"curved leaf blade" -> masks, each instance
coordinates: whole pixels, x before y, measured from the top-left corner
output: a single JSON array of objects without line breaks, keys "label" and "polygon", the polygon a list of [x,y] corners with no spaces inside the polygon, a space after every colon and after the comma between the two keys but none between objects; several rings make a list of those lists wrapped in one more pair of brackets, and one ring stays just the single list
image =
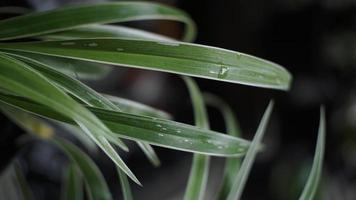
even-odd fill
[{"label": "curved leaf blade", "polygon": [[[0,75],[0,88],[10,91],[18,95],[26,97],[46,106],[63,115],[69,118],[79,125],[88,136],[95,141],[98,146],[102,148],[105,153],[120,167],[127,173],[129,177],[137,183],[140,184],[135,176],[118,155],[107,141],[105,137],[111,136],[113,135],[109,129],[93,114],[89,110],[78,103],[56,86],[44,76],[21,61],[14,59],[3,54],[0,54],[0,68],[2,72]],[[123,142],[121,145],[125,146]]]},{"label": "curved leaf blade", "polygon": [[323,107],[321,107],[320,110],[320,119],[319,126],[317,143],[312,167],[307,182],[299,199],[302,200],[309,200],[314,199],[314,197],[317,191],[318,184],[319,184],[322,173],[322,169],[324,153],[325,149],[325,112]]},{"label": "curved leaf blade", "polygon": [[173,118],[170,114],[166,112],[139,102],[119,97],[118,97],[105,94],[103,96],[110,100],[111,102],[117,106],[124,112],[126,112],[132,114],[147,116],[161,118],[167,119],[171,119]]},{"label": "curved leaf blade", "polygon": [[[121,112],[101,109],[90,107],[86,107],[92,112],[109,127],[112,132],[117,134],[117,136],[128,139],[138,141],[143,141],[155,145],[173,149],[216,156],[231,156],[236,157],[244,155],[249,144],[249,142],[245,140],[216,132],[202,129],[189,125],[173,121],[162,119],[143,116],[134,115]],[[75,124],[71,119],[58,113],[47,107],[24,98],[11,95],[7,95],[0,92],[0,100],[6,103],[20,108],[32,113],[52,119],[68,123]]]},{"label": "curved leaf blade", "polygon": [[[208,156],[204,155],[194,154],[190,173],[188,182],[185,193],[184,200],[203,200],[208,178],[210,159]],[[196,126],[203,129],[209,129],[208,115],[206,109],[201,92],[195,81],[189,77],[182,77],[188,89],[190,94],[194,112]]]},{"label": "curved leaf blade", "polygon": [[106,76],[110,72],[112,68],[110,66],[103,64],[83,61],[71,59],[56,57],[51,57],[43,55],[24,52],[16,52],[17,55],[29,58],[41,63],[49,67],[54,70],[58,71],[68,76],[73,77],[77,79],[94,80],[100,79]]},{"label": "curved leaf blade", "polygon": [[259,87],[275,89],[288,90],[291,80],[291,76],[289,72],[279,65],[263,59],[233,51],[201,45],[177,42],[157,42],[144,40],[122,39],[88,39],[57,41],[32,42],[22,43],[4,43],[0,44],[0,49],[35,53],[95,62],[104,63],[128,67],[146,69],[185,75],[241,84]]},{"label": "curved leaf blade", "polygon": [[90,199],[94,199],[111,200],[112,198],[108,187],[103,176],[100,171],[96,165],[91,159],[91,158],[74,145],[62,139],[58,138],[55,138],[50,141],[54,144],[64,152],[78,168],[80,171],[86,184],[88,194]]},{"label": "curved leaf blade", "polygon": [[16,39],[30,37],[72,29],[80,26],[93,24],[112,23],[133,21],[142,20],[171,20],[181,22],[186,24],[186,30],[184,40],[189,41],[193,40],[195,36],[195,24],[186,13],[180,10],[155,3],[141,2],[112,2],[110,3],[90,4],[86,5],[74,6],[48,11],[32,13],[0,21],[0,40]]},{"label": "curved leaf blade", "polygon": [[66,172],[64,178],[64,182],[65,184],[62,191],[62,200],[81,200],[83,199],[83,195],[82,186],[83,188],[82,182],[82,178],[79,173],[81,172],[76,168],[78,167],[73,164],[71,164],[67,167]]},{"label": "curved leaf blade", "polygon": [[131,200],[133,199],[131,190],[129,182],[125,173],[123,173],[121,169],[117,168],[117,169],[119,176],[121,186],[123,195],[123,199],[126,200]]},{"label": "curved leaf blade", "polygon": [[262,118],[258,128],[249,148],[238,172],[235,179],[231,189],[228,195],[227,200],[233,200],[240,199],[249,174],[256,156],[259,150],[259,147],[267,125],[267,123],[270,117],[273,107],[273,101],[270,101],[270,102]]},{"label": "curved leaf blade", "polygon": [[[87,105],[99,108],[121,111],[122,110],[113,103],[103,96],[77,80],[60,73],[53,70],[49,66],[26,57],[11,54],[11,55],[25,62],[30,66],[35,69],[41,72],[60,87],[64,89],[64,90],[77,98],[81,100]],[[151,162],[156,166],[159,162],[158,158],[153,149],[147,144],[139,144],[139,146],[144,152],[148,157]],[[123,142],[119,138],[109,135],[105,137],[111,142],[117,145],[126,151],[126,146],[122,146]]]},{"label": "curved leaf blade", "polygon": [[[236,137],[240,137],[241,135],[241,131],[237,122],[237,120],[234,114],[232,109],[228,104],[218,97],[214,95],[205,93],[207,94],[204,94],[204,98],[207,105],[213,106],[220,110],[222,114],[225,121],[225,125],[228,134]],[[226,199],[235,179],[236,179],[237,174],[240,167],[240,159],[238,158],[227,158],[226,160],[223,179],[221,187],[218,195],[218,199],[220,200],[224,200]]]},{"label": "curved leaf blade", "polygon": [[50,40],[68,40],[73,39],[94,38],[120,38],[143,39],[149,40],[166,41],[174,41],[174,39],[161,35],[139,29],[122,26],[116,25],[90,25],[83,27],[78,27],[78,28],[61,32],[56,32],[56,33],[39,36],[41,39]]}]

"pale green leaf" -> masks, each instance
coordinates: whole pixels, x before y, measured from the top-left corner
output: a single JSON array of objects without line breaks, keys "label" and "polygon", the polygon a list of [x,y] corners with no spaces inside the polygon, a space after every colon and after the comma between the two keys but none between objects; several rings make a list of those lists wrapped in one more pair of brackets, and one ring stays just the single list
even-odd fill
[{"label": "pale green leaf", "polygon": [[[136,141],[143,141],[151,144],[168,148],[191,152],[219,156],[233,156],[235,157],[244,155],[249,144],[249,142],[245,140],[216,132],[207,130],[173,121],[145,116],[141,116],[124,113],[117,111],[107,110],[90,107],[86,107],[92,112],[109,127],[112,132],[117,134],[120,137]],[[6,103],[23,109],[38,115],[68,123],[75,124],[73,120],[47,107],[24,98],[2,93],[0,91],[0,100]]]},{"label": "pale green leaf", "polygon": [[[241,135],[241,131],[238,125],[237,120],[234,114],[232,109],[228,104],[218,97],[214,95],[210,94],[204,94],[204,98],[207,104],[208,105],[213,106],[220,110],[224,118],[227,131],[228,134],[233,136],[240,137]],[[231,189],[233,183],[236,178],[238,171],[240,167],[240,159],[238,158],[227,158],[226,160],[223,179],[218,196],[218,200],[224,200],[226,199],[228,194]]]},{"label": "pale green leaf", "polygon": [[302,200],[313,200],[316,193],[321,178],[323,161],[325,148],[325,112],[323,107],[321,107],[320,112],[320,119],[319,126],[317,143],[314,158],[312,167],[307,182],[299,199]]},{"label": "pale green leaf", "polygon": [[52,40],[67,40],[71,39],[92,38],[120,38],[143,39],[149,40],[166,41],[173,41],[174,39],[161,35],[146,31],[138,29],[123,26],[115,25],[91,25],[83,27],[79,27],[75,29],[61,32],[57,32],[52,34],[48,34],[40,37],[41,39]]},{"label": "pale green leaf", "polygon": [[0,44],[0,49],[35,53],[95,62],[129,67],[146,69],[186,75],[254,86],[267,88],[287,90],[290,84],[291,76],[288,71],[276,64],[256,57],[241,53],[218,48],[201,45],[177,42],[170,42],[124,39],[106,39],[87,39],[56,41],[13,43],[4,43]]},{"label": "pale green leaf", "polygon": [[142,20],[171,20],[186,23],[186,30],[184,40],[189,41],[193,40],[195,36],[195,24],[186,13],[180,10],[155,3],[143,2],[109,2],[111,3],[90,4],[61,8],[54,10],[32,13],[0,21],[0,40],[6,40],[30,37],[67,30],[73,29],[81,26],[93,24],[112,23],[133,21]]},{"label": "pale green leaf", "polygon": [[248,177],[252,167],[253,163],[258,152],[260,148],[259,147],[263,137],[266,127],[272,111],[273,107],[273,101],[271,101],[268,106],[262,118],[260,123],[253,140],[252,140],[251,144],[248,149],[239,171],[235,178],[234,182],[228,195],[227,200],[235,200],[240,199],[241,196]]},{"label": "pale green leaf", "polygon": [[[204,199],[204,195],[206,191],[206,187],[208,178],[210,158],[206,155],[194,154],[193,157],[192,165],[187,186],[186,189],[184,199],[187,200],[200,200]],[[188,88],[190,94],[194,112],[196,126],[203,129],[209,129],[209,125],[207,113],[204,101],[201,93],[199,88],[193,79],[188,77],[183,77],[184,80]]]},{"label": "pale green leaf", "polygon": [[118,154],[114,151],[112,149],[110,145],[106,140],[105,136],[112,136],[113,134],[99,119],[86,108],[81,105],[71,98],[44,76],[24,63],[0,53],[0,68],[2,72],[0,75],[0,88],[10,91],[21,96],[26,97],[38,103],[45,105],[64,116],[68,117],[79,125],[89,137],[95,141],[97,145],[103,149],[106,154],[136,182],[139,183],[137,179],[134,175],[122,161]]},{"label": "pale green leaf", "polygon": [[147,116],[161,118],[168,119],[172,119],[172,117],[169,113],[138,102],[123,98],[104,94],[103,96],[110,100],[110,101],[118,107],[119,107],[121,111],[126,112],[132,114]]},{"label": "pale green leaf", "polygon": [[83,185],[81,172],[78,170],[76,165],[75,164],[71,164],[67,167],[66,172],[64,178],[64,187],[63,187],[61,196],[62,200],[82,200],[83,198]]},{"label": "pale green leaf", "polygon": [[131,200],[133,199],[131,190],[129,182],[126,175],[121,169],[117,168],[118,174],[119,174],[120,182],[122,190],[123,198],[125,200]]},{"label": "pale green leaf", "polygon": [[96,165],[91,159],[91,158],[74,145],[60,138],[55,138],[50,140],[57,146],[66,154],[79,170],[86,184],[85,185],[87,189],[88,197],[93,200],[111,200],[112,198],[108,187],[103,176],[100,171]]},{"label": "pale green leaf", "polygon": [[[79,81],[54,70],[50,67],[44,64],[29,58],[17,55],[9,54],[23,61],[35,69],[41,72],[60,87],[70,94],[74,96],[82,101],[87,105],[99,108],[103,108],[107,109],[120,111],[121,109],[115,104],[100,94],[90,88]],[[139,146],[144,152],[147,157],[155,166],[159,165],[159,160],[152,147],[147,144],[139,144],[142,142],[137,142]],[[144,110],[149,113],[155,113],[153,110],[140,104],[131,105],[134,103],[129,101],[124,101],[124,99],[116,98],[115,101],[118,102],[124,102],[120,104],[125,105],[125,108],[135,108],[130,110],[139,110],[137,108],[141,108],[140,111]],[[107,135],[106,139],[122,148],[123,150],[127,150],[126,146],[123,143],[119,138],[112,135]]]}]

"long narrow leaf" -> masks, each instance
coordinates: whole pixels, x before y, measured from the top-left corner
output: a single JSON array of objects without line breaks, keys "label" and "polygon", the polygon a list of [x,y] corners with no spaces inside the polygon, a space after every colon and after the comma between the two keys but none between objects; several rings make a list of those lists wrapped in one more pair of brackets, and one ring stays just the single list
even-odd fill
[{"label": "long narrow leaf", "polygon": [[0,53],[0,68],[2,72],[0,75],[0,87],[24,97],[31,99],[36,102],[47,106],[57,112],[71,119],[85,131],[91,139],[95,141],[98,146],[102,148],[105,153],[120,167],[128,174],[132,180],[139,184],[139,182],[133,173],[129,169],[106,140],[105,136],[112,135],[111,131],[92,113],[67,95],[50,81],[45,77],[24,63]]},{"label": "long narrow leaf", "polygon": [[166,41],[173,41],[173,39],[165,36],[133,28],[115,25],[91,25],[89,26],[81,27],[71,30],[49,34],[42,36],[39,38],[50,40],[66,40],[70,39],[91,38],[120,38],[143,39],[149,40]]},{"label": "long narrow leaf", "polygon": [[62,200],[82,200],[83,198],[83,192],[82,187],[83,189],[82,178],[80,172],[77,168],[77,166],[73,164],[70,164],[67,168],[64,179],[64,187],[62,190]]},{"label": "long narrow leaf", "polygon": [[195,27],[194,23],[185,12],[177,9],[154,3],[142,2],[114,2],[110,3],[92,4],[68,7],[49,11],[32,13],[9,19],[0,21],[0,40],[5,40],[22,38],[40,35],[72,29],[80,26],[94,24],[124,22],[142,20],[171,20],[186,23],[186,32],[184,38],[187,42],[193,40],[195,36]]},{"label": "long narrow leaf", "polygon": [[137,142],[137,143],[142,150],[153,166],[158,167],[161,165],[160,159],[159,158],[152,146],[147,143],[143,142]]},{"label": "long narrow leaf", "polygon": [[64,129],[66,133],[72,134],[73,136],[79,140],[88,151],[93,152],[97,152],[98,148],[94,141],[87,137],[79,127],[69,124],[56,121],[58,126]]},{"label": "long narrow leaf", "polygon": [[325,112],[323,107],[321,107],[320,112],[320,119],[319,126],[317,143],[314,158],[313,164],[310,172],[309,177],[301,195],[299,199],[302,200],[310,200],[314,199],[320,180],[322,172],[322,168],[324,155],[325,143]]},{"label": "long narrow leaf", "polygon": [[92,80],[96,80],[104,77],[110,72],[112,68],[107,65],[103,64],[83,61],[64,58],[56,57],[51,57],[43,55],[24,52],[20,53],[16,53],[21,56],[30,58],[43,64],[55,70],[65,74],[72,77],[79,79]]},{"label": "long narrow leaf", "polygon": [[252,165],[259,150],[259,146],[263,137],[265,130],[266,126],[273,108],[273,101],[271,101],[268,106],[263,116],[256,133],[252,142],[241,165],[241,167],[235,179],[231,189],[228,195],[227,200],[235,200],[240,199],[243,190],[248,177],[252,167]]},{"label": "long narrow leaf", "polygon": [[88,195],[90,199],[95,200],[99,199],[104,200],[108,200],[112,199],[109,189],[102,174],[94,162],[83,152],[79,148],[72,144],[60,138],[56,138],[51,140],[54,144],[60,148],[71,160],[77,166],[81,173],[86,184]]},{"label": "long narrow leaf", "polygon": [[[237,122],[237,120],[230,106],[218,97],[214,95],[210,94],[204,94],[204,98],[207,104],[213,106],[217,108],[222,112],[225,122],[226,129],[228,134],[234,136],[239,137],[241,136],[241,132]],[[238,171],[240,167],[240,159],[238,158],[227,158],[226,161],[225,165],[223,181],[218,195],[218,199],[220,200],[224,200],[226,199],[228,194],[231,189],[233,183],[236,178]]]},{"label": "long narrow leaf", "polygon": [[169,113],[138,102],[123,98],[109,95],[102,95],[105,97],[109,99],[110,101],[121,109],[121,111],[126,112],[132,114],[147,116],[161,118],[168,119],[172,119],[172,117]]},{"label": "long narrow leaf", "polygon": [[[51,80],[52,80],[66,91],[72,95],[83,101],[87,105],[95,107],[120,111],[121,109],[115,104],[100,94],[96,92],[79,81],[53,70],[48,66],[42,63],[36,61],[32,59],[26,57],[10,54],[27,63],[28,65],[41,72]],[[139,147],[143,150],[145,154],[154,165],[158,165],[159,161],[157,156],[152,148],[150,148],[148,144],[141,144],[138,142]],[[110,135],[106,136],[109,141],[125,150],[125,146],[122,146],[123,142],[119,138]]]},{"label": "long narrow leaf", "polygon": [[[207,183],[209,170],[210,159],[207,155],[194,154],[193,157],[192,165],[187,186],[186,189],[184,199],[187,200],[199,200],[203,199],[206,191],[206,187]],[[194,112],[196,126],[203,129],[209,129],[208,117],[204,101],[201,93],[198,86],[192,78],[187,77],[183,77],[184,80],[188,88],[190,94]]]},{"label": "long narrow leaf", "polygon": [[256,57],[232,51],[207,46],[175,42],[158,42],[141,40],[123,39],[83,39],[77,40],[55,41],[16,43],[4,43],[0,44],[0,49],[35,53],[96,62],[136,68],[140,68],[186,75],[236,83],[267,88],[287,90],[291,80],[291,76],[288,71],[276,64]]},{"label": "long narrow leaf", "polygon": [[125,173],[123,173],[121,169],[117,168],[117,170],[119,175],[121,187],[122,188],[123,198],[125,200],[131,200],[133,199],[132,194],[130,187],[130,186],[129,182]]},{"label": "long narrow leaf", "polygon": [[[249,144],[249,142],[245,140],[212,131],[202,129],[189,125],[168,120],[143,116],[134,115],[120,112],[89,107],[86,107],[92,112],[109,127],[111,131],[121,137],[137,141],[144,141],[154,145],[185,151],[218,156],[243,156]],[[58,113],[47,107],[24,98],[0,93],[0,100],[6,103],[23,109],[38,115],[68,123],[75,124],[71,119]]]}]

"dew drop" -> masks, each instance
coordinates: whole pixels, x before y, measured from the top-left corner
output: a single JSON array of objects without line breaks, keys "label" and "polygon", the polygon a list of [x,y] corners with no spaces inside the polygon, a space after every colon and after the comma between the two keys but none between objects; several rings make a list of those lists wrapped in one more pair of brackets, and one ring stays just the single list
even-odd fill
[{"label": "dew drop", "polygon": [[161,133],[157,134],[161,137],[165,136]]},{"label": "dew drop", "polygon": [[184,142],[189,142],[189,140],[188,139],[184,139]]},{"label": "dew drop", "polygon": [[223,147],[222,146],[218,146],[218,149],[222,149]]},{"label": "dew drop", "polygon": [[122,48],[116,48],[116,51],[124,51],[124,49]]},{"label": "dew drop", "polygon": [[181,130],[176,130],[177,133],[181,133]]},{"label": "dew drop", "polygon": [[220,70],[218,74],[218,78],[226,78],[227,74],[228,76],[229,67],[222,65],[221,66]]},{"label": "dew drop", "polygon": [[162,127],[162,125],[158,124],[155,125],[158,127]]},{"label": "dew drop", "polygon": [[162,130],[167,130],[167,128],[162,128]]},{"label": "dew drop", "polygon": [[209,70],[209,73],[212,74],[217,74],[219,73],[212,70]]}]

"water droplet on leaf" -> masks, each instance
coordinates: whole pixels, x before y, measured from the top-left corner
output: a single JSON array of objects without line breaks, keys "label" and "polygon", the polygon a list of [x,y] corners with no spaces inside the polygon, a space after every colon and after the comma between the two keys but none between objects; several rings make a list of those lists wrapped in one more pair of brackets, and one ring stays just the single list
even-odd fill
[{"label": "water droplet on leaf", "polygon": [[226,78],[227,74],[228,76],[229,67],[225,66],[226,65],[221,65],[221,66],[220,70],[218,74],[218,78]]}]

